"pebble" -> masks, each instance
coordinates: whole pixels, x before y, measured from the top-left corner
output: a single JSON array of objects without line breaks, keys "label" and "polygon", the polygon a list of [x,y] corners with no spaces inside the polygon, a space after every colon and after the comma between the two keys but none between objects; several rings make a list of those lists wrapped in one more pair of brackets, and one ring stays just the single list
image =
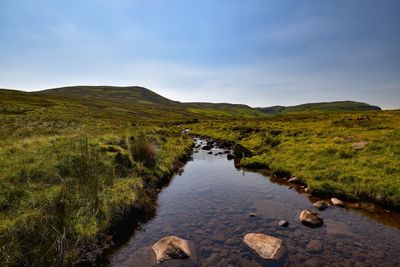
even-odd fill
[{"label": "pebble", "polygon": [[280,220],[278,223],[279,226],[284,227],[288,227],[289,223],[288,221],[284,220]]}]

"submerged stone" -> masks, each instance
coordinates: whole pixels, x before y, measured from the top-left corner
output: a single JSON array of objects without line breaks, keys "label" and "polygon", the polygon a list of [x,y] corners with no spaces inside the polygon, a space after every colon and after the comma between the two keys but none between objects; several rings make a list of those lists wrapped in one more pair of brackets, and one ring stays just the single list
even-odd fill
[{"label": "submerged stone", "polygon": [[322,252],[323,248],[321,241],[317,240],[312,240],[307,244],[306,249],[309,253],[318,253]]},{"label": "submerged stone", "polygon": [[263,259],[272,260],[276,260],[280,259],[283,254],[283,241],[277,238],[267,235],[260,233],[250,233],[245,235],[243,239],[244,243],[248,246]]},{"label": "submerged stone", "polygon": [[190,250],[189,245],[187,241],[176,236],[168,236],[161,239],[155,244],[154,244],[152,248],[154,251],[156,255],[157,262],[162,262],[166,260],[173,259],[180,259],[190,257]]}]

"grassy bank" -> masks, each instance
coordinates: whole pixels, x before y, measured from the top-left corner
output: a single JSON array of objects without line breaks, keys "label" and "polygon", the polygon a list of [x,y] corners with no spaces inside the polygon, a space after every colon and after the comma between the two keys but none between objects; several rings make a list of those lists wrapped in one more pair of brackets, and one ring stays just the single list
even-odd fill
[{"label": "grassy bank", "polygon": [[269,168],[277,173],[289,176],[295,176],[303,180],[317,195],[344,197],[354,199],[371,200],[400,209],[400,111],[377,111],[340,114],[313,114],[284,115],[263,119],[223,121],[209,121],[192,126],[194,134],[209,136],[218,139],[228,140],[237,142],[252,150],[256,156],[242,160],[242,166],[253,168]]},{"label": "grassy bank", "polygon": [[[184,155],[190,152],[191,139],[180,133],[180,129],[175,126],[179,121],[191,119],[182,108],[174,108],[174,103],[144,89],[135,89],[102,91],[93,88],[95,95],[85,95],[85,91],[79,95],[69,97],[50,93],[32,94],[16,91],[0,90],[0,266],[9,265],[43,266],[56,265],[69,265],[85,260],[92,260],[103,248],[109,245],[108,230],[132,208],[145,208],[151,202],[147,193],[159,185],[166,176],[170,175]],[[158,103],[148,104],[140,103],[144,98]]]},{"label": "grassy bank", "polygon": [[[145,208],[151,205],[149,194],[173,171],[190,151],[192,140],[181,132],[178,124],[208,119],[209,121],[187,125],[195,133],[238,142],[252,150],[256,156],[242,160],[243,165],[249,167],[267,167],[286,175],[295,175],[306,181],[315,193],[328,194],[371,199],[399,207],[400,201],[399,155],[400,151],[400,112],[369,112],[345,114],[328,114],[324,113],[270,116],[244,105],[197,103],[181,103],[169,100],[141,87],[118,88],[97,86],[64,88],[34,93],[6,90],[0,91],[0,265],[37,266],[68,265],[87,260],[92,260],[110,243],[109,232],[132,208]],[[364,148],[356,150],[351,146],[358,142],[367,142]]]},{"label": "grassy bank", "polygon": [[64,135],[55,128],[56,134],[50,136],[37,134],[16,138],[27,129],[19,128],[12,138],[4,136],[0,146],[0,229],[0,265],[49,265],[72,264],[82,260],[93,259],[103,247],[108,246],[107,232],[111,225],[119,220],[132,207],[139,207],[147,201],[143,190],[157,186],[159,179],[172,173],[176,163],[190,151],[192,140],[181,134],[176,127],[140,126],[142,127],[128,127],[118,132],[94,133],[88,131],[68,129],[70,134]]}]

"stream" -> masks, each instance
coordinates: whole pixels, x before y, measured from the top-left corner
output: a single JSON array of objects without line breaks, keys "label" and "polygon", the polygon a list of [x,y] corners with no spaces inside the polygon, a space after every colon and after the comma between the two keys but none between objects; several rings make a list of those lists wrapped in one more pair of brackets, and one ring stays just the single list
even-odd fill
[{"label": "stream", "polygon": [[[150,247],[164,236],[173,235],[189,240],[193,245],[192,254],[189,259],[171,260],[156,265],[159,266],[374,266],[400,266],[400,217],[398,213],[381,210],[370,211],[332,206],[323,211],[317,211],[324,220],[322,227],[310,228],[301,224],[299,220],[299,213],[304,209],[317,210],[311,205],[314,200],[298,187],[291,188],[287,182],[280,182],[273,178],[259,172],[252,172],[235,167],[233,160],[227,160],[226,154],[214,155],[225,150],[214,148],[210,151],[198,150],[193,155],[193,160],[188,162],[180,173],[175,175],[169,184],[159,193],[155,213],[152,217],[136,227],[127,240],[108,254],[107,265],[114,266],[151,266],[155,264],[155,256]],[[242,240],[244,235],[251,232],[260,232],[283,240],[286,250],[283,260],[276,262],[264,260],[257,256]],[[288,220],[289,227],[281,227],[277,224],[279,220]],[[201,140],[197,140],[197,144],[206,144]],[[255,213],[256,217],[251,217],[248,213]]]}]

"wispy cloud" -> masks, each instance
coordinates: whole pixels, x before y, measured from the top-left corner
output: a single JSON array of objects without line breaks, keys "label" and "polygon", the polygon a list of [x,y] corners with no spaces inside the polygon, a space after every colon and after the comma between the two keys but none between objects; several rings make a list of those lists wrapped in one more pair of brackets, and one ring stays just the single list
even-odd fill
[{"label": "wispy cloud", "polygon": [[399,107],[400,99],[400,40],[399,19],[395,11],[400,3],[389,0],[384,4],[368,1],[303,2],[295,1],[255,1],[250,4],[226,2],[204,1],[200,3],[188,1],[74,1],[63,2],[9,1],[0,2],[0,87],[36,90],[60,86],[82,84],[139,85],[145,86],[173,99],[184,101],[204,101],[245,103],[253,106],[288,105],[309,102],[351,99],[368,102],[390,108]]}]

